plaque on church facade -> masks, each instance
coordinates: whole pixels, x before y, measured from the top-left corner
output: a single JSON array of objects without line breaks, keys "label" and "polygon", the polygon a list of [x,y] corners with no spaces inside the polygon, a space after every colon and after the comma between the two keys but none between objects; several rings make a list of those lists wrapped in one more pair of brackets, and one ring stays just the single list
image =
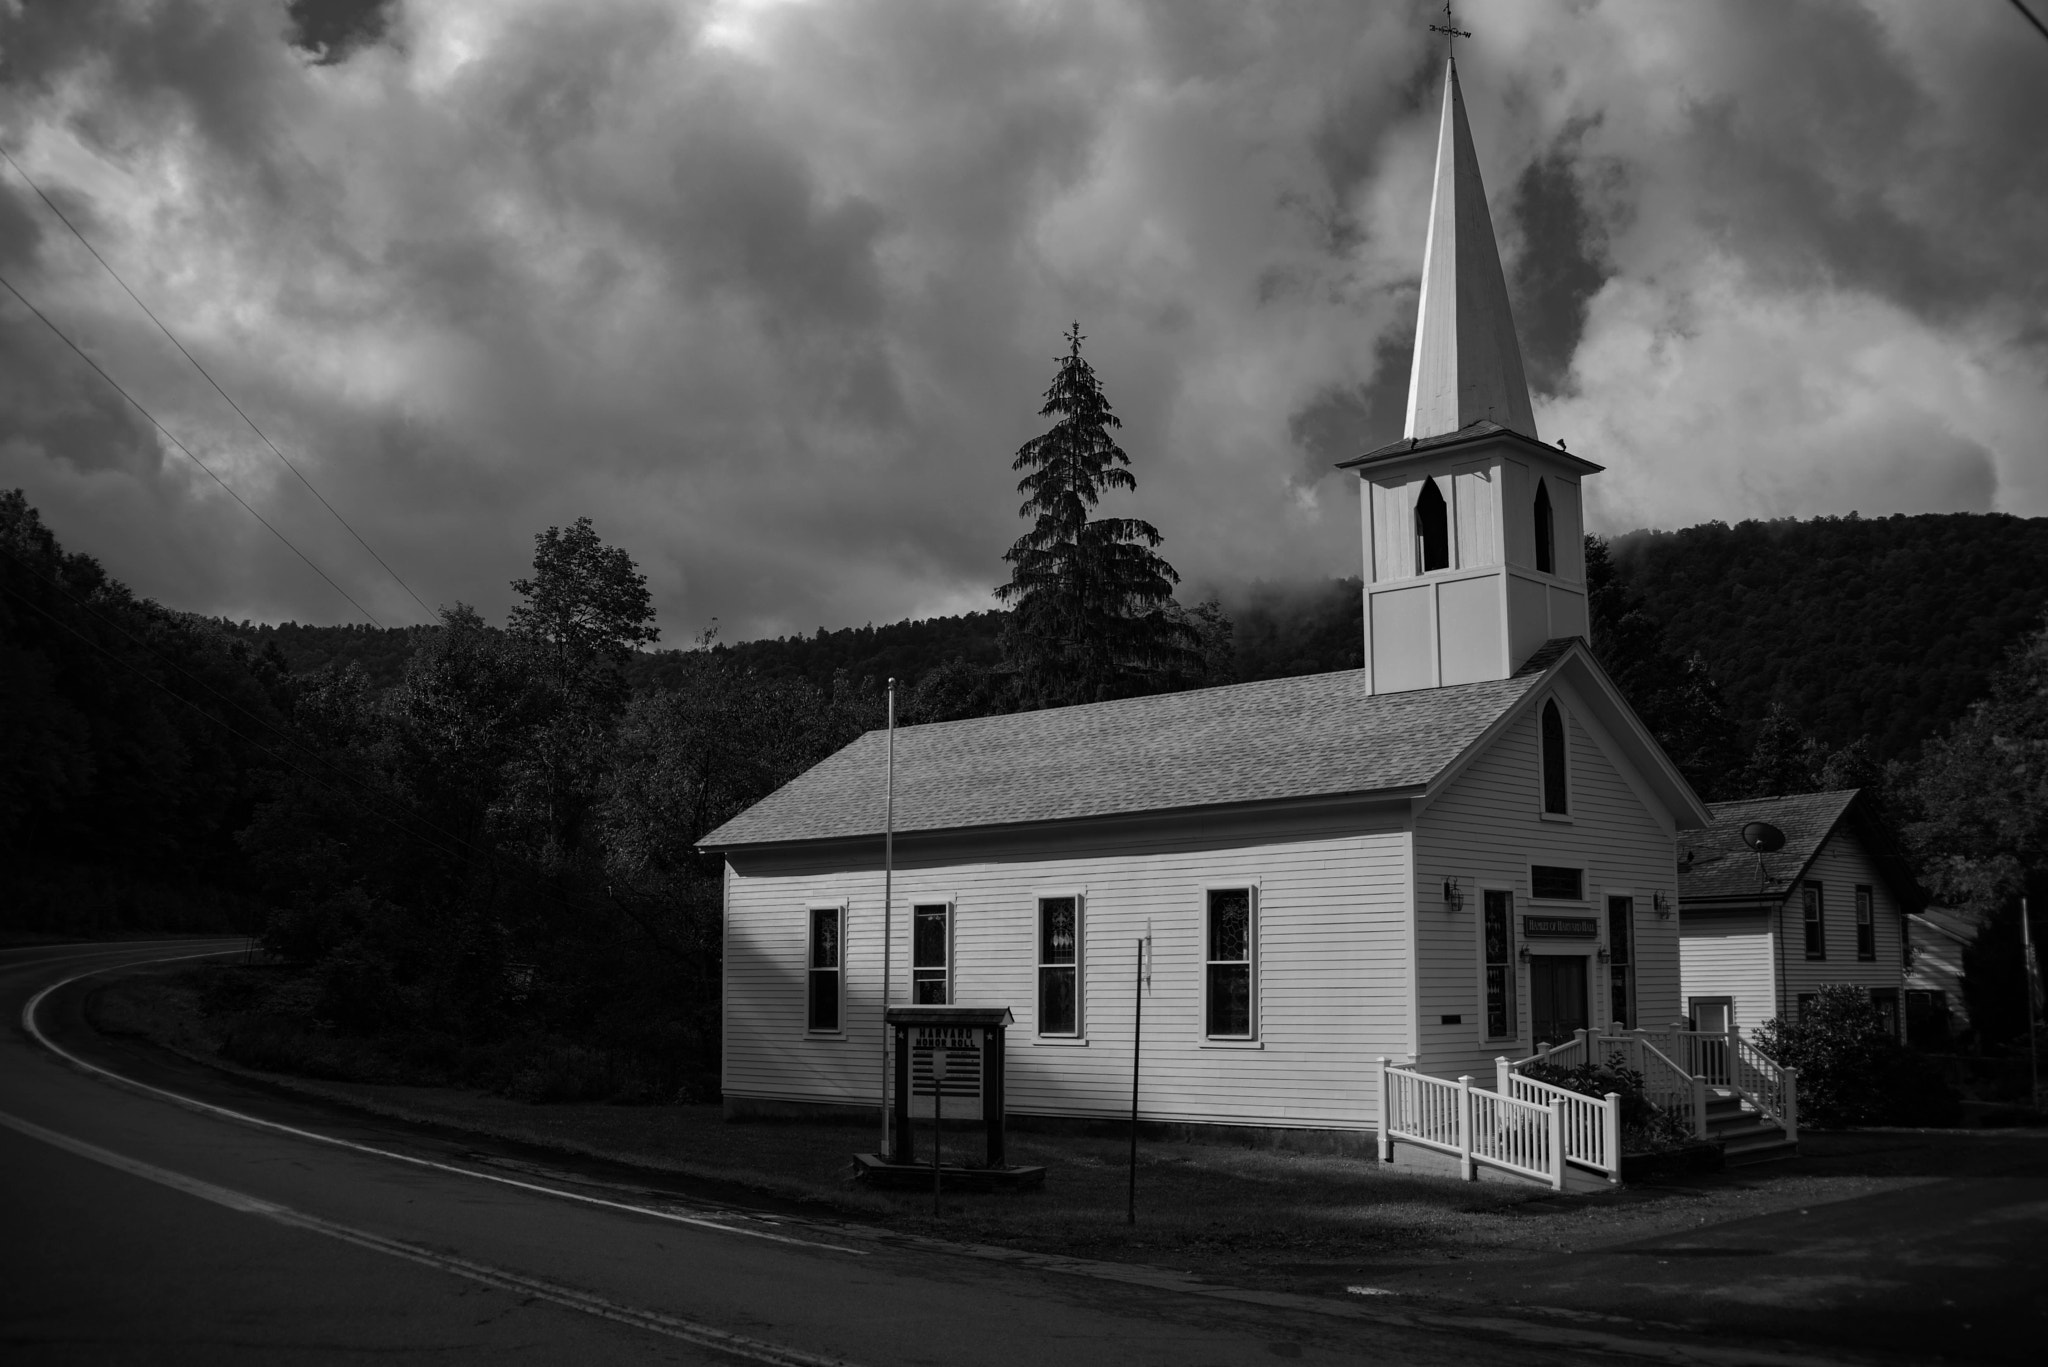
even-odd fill
[{"label": "plaque on church facade", "polygon": [[1524,920],[1524,935],[1530,938],[1573,938],[1594,939],[1598,938],[1598,920],[1590,917],[1526,916]]}]

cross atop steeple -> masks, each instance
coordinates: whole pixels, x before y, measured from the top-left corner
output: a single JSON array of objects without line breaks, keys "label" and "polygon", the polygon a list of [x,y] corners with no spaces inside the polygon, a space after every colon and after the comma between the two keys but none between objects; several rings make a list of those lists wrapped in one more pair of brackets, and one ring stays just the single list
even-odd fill
[{"label": "cross atop steeple", "polygon": [[1430,31],[1446,35],[1447,43],[1447,56],[1454,61],[1454,46],[1456,37],[1472,37],[1472,32],[1456,28],[1456,21],[1453,15],[1451,3],[1447,0],[1444,6],[1445,23],[1441,25],[1430,24]]}]

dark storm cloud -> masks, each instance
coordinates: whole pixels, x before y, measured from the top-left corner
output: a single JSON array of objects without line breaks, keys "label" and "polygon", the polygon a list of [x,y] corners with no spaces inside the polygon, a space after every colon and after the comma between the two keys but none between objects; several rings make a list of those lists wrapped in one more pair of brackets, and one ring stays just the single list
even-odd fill
[{"label": "dark storm cloud", "polygon": [[[1153,519],[1189,583],[1352,573],[1357,557],[1354,491],[1329,465],[1400,432],[1441,68],[1422,5],[969,4],[924,0],[414,0],[386,5],[87,1],[0,9],[0,133],[246,407],[427,598],[502,612],[538,529],[588,514],[647,569],[672,640],[719,616],[739,636],[983,606],[1019,527],[1010,454],[1033,432],[1064,327],[1080,318],[1141,486],[1114,509]],[[1609,464],[1594,511],[1631,522],[1824,510],[1882,480],[1901,498],[2048,509],[2048,482],[2027,483],[2011,436],[2048,419],[2025,349],[2041,287],[2042,173],[2024,138],[2048,119],[2017,49],[1980,13],[1931,19],[1910,5],[1725,7],[1475,2],[1460,63],[1545,424]],[[347,613],[198,477],[43,349],[32,321],[0,308],[18,383],[0,391],[0,484],[24,484],[65,536],[181,607],[332,620]],[[0,197],[0,257],[165,420],[385,615],[411,609],[32,202]]]},{"label": "dark storm cloud", "polygon": [[1589,214],[1579,192],[1575,160],[1568,146],[1560,145],[1527,164],[1513,189],[1513,212],[1524,239],[1510,286],[1528,382],[1537,394],[1554,394],[1563,390],[1585,326],[1587,305],[1612,272],[1605,261],[1600,224]]}]

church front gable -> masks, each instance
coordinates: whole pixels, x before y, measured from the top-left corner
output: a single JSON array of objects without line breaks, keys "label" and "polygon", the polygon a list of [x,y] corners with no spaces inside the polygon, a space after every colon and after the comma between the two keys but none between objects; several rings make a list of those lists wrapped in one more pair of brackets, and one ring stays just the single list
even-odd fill
[{"label": "church front gable", "polygon": [[1603,725],[1586,691],[1558,678],[1534,695],[1420,812],[1415,824],[1418,1063],[1428,1072],[1491,1078],[1496,1057],[1526,1057],[1539,1039],[1568,1038],[1571,1028],[1620,1019],[1630,1025],[1667,1025],[1680,1007],[1673,822],[1633,766],[1626,747]]}]

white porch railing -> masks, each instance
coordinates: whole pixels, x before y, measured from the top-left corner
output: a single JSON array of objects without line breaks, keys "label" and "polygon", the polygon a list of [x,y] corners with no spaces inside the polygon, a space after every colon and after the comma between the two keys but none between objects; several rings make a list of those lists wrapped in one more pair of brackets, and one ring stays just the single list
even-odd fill
[{"label": "white porch railing", "polygon": [[1423,1074],[1380,1058],[1379,1150],[1382,1161],[1391,1161],[1394,1141],[1414,1143],[1458,1157],[1461,1177],[1472,1180],[1480,1163],[1549,1183],[1553,1189],[1563,1190],[1566,1148],[1562,1107],[1474,1088],[1469,1076],[1452,1081]]},{"label": "white porch railing", "polygon": [[1647,1098],[1662,1110],[1686,1119],[1696,1137],[1707,1138],[1707,1088],[1725,1088],[1743,1097],[1759,1112],[1783,1128],[1788,1138],[1797,1141],[1797,1070],[1782,1067],[1734,1028],[1721,1032],[1698,1031],[1679,1020],[1666,1030],[1626,1029],[1617,1023],[1606,1029],[1575,1031],[1573,1039],[1555,1045],[1541,1044],[1537,1053],[1508,1065],[1515,1072],[1537,1063],[1566,1068],[1616,1058],[1643,1076]]},{"label": "white porch railing", "polygon": [[1797,1070],[1779,1065],[1734,1027],[1724,1032],[1707,1032],[1690,1029],[1684,1021],[1677,1021],[1665,1032],[1640,1032],[1689,1068],[1704,1084],[1733,1091],[1749,1102],[1757,1111],[1779,1125],[1790,1140],[1797,1141]]},{"label": "white porch railing", "polygon": [[1496,1058],[1496,1089],[1499,1094],[1527,1103],[1555,1108],[1559,1114],[1565,1158],[1605,1174],[1610,1182],[1621,1181],[1620,1099],[1619,1093],[1609,1093],[1603,1098],[1595,1098],[1515,1073],[1507,1058]]}]

